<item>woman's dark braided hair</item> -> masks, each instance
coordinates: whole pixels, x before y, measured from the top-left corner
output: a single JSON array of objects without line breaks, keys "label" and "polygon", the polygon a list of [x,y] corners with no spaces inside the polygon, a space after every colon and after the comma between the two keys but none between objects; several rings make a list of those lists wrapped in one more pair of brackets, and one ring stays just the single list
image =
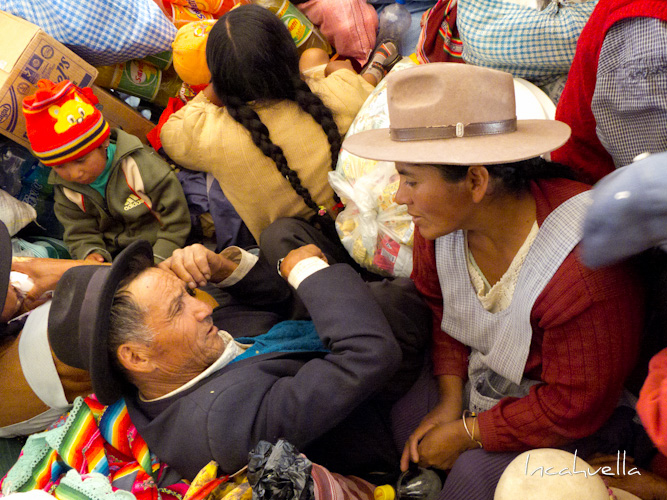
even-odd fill
[{"label": "woman's dark braided hair", "polygon": [[[501,181],[502,190],[510,194],[519,195],[528,190],[530,181],[549,178],[561,178],[577,180],[575,172],[569,167],[559,163],[546,161],[542,156],[516,162],[490,165],[484,165],[490,176]],[[444,179],[449,182],[457,182],[463,179],[467,175],[468,166],[454,165],[432,165],[437,168]]]},{"label": "woman's dark braided hair", "polygon": [[249,131],[253,142],[265,155],[274,161],[279,172],[288,180],[295,191],[315,213],[314,220],[333,228],[333,219],[316,204],[307,188],[303,186],[297,172],[290,168],[282,149],[271,141],[269,131],[258,115],[248,104],[253,101],[290,100],[295,102],[321,126],[327,137],[330,146],[333,170],[336,164],[342,141],[331,112],[317,95],[313,93],[305,82],[301,80],[298,65],[299,58],[297,50],[289,32],[280,19],[267,9],[253,4],[237,7],[220,18],[210,31],[206,47],[206,58],[212,76],[211,81],[215,92],[226,108],[230,116]]}]

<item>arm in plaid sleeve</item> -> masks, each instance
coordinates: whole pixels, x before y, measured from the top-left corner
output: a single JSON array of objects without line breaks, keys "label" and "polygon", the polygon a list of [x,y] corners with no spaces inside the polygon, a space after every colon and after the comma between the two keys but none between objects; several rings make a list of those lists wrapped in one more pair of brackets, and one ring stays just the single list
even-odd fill
[{"label": "arm in plaid sleeve", "polygon": [[567,74],[573,59],[578,39],[597,2],[586,2],[580,3],[556,1],[550,1],[544,10],[537,10],[533,8],[499,0],[477,0],[458,3],[457,25],[463,46],[463,59],[468,63],[509,72],[515,77],[525,78],[539,85],[546,83],[563,74]]},{"label": "arm in plaid sleeve", "polygon": [[647,17],[635,17],[622,20],[612,25],[604,39],[599,58],[596,84],[591,106],[597,125],[596,130],[599,140],[613,159],[616,169],[632,162],[634,157],[644,152],[659,152],[667,150],[667,22]]}]

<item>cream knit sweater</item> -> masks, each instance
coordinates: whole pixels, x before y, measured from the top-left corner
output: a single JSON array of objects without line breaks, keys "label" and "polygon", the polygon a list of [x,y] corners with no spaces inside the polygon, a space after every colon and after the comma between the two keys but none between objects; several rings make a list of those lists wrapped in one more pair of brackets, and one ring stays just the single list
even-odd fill
[{"label": "cream knit sweater", "polygon": [[[314,213],[295,192],[288,181],[279,173],[274,162],[263,154],[252,142],[249,132],[229,115],[226,110],[211,103],[201,93],[187,105],[169,118],[162,129],[161,138],[165,151],[178,164],[189,169],[213,173],[223,191],[256,239],[269,224],[280,217],[295,217],[310,218]],[[271,140],[282,148],[290,167],[297,172],[303,185],[308,189],[316,203],[329,209],[333,206],[333,191],[328,182],[328,173],[331,169],[330,147],[324,132],[309,114],[305,113],[292,100],[256,104],[253,107],[269,131]],[[354,72],[340,69],[325,79],[309,79],[308,84],[332,111],[341,135],[345,133],[373,87]]]}]

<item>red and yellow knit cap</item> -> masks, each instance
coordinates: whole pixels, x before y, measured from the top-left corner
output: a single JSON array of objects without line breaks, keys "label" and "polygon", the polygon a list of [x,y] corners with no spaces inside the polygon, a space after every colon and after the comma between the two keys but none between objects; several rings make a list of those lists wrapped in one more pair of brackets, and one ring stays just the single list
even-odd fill
[{"label": "red and yellow knit cap", "polygon": [[75,160],[89,153],[102,144],[110,134],[110,128],[99,110],[93,106],[99,101],[90,88],[80,89],[68,80],[55,84],[48,80],[39,80],[37,92],[23,99],[23,112],[25,116],[27,133],[34,155],[46,166],[54,166]]}]

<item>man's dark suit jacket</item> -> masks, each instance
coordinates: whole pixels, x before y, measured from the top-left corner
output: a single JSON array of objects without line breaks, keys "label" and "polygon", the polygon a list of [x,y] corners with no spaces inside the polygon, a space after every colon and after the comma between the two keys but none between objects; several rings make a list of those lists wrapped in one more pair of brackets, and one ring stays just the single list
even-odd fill
[{"label": "man's dark suit jacket", "polygon": [[[302,282],[296,293],[312,319],[322,341],[331,353],[312,352],[263,354],[230,364],[182,393],[154,402],[140,401],[135,392],[126,396],[131,419],[151,450],[185,478],[190,479],[211,460],[215,460],[223,472],[232,473],[247,464],[249,451],[261,440],[272,442],[283,437],[310,457],[344,473],[353,472],[359,463],[365,468],[385,452],[378,449],[383,445],[364,445],[364,439],[375,432],[389,416],[377,414],[388,408],[381,405],[370,405],[368,400],[386,384],[402,363],[402,353],[383,311],[366,283],[346,264],[336,264],[311,275]],[[277,322],[294,318],[295,293],[270,265],[261,259],[241,281],[225,290],[229,298],[213,313],[216,325],[237,337],[264,333]],[[422,305],[411,296],[405,300],[405,307],[425,321],[413,330],[428,333],[430,319]],[[388,431],[380,435],[386,447],[394,447]],[[346,417],[351,423],[338,441],[336,431],[344,427]],[[396,312],[403,296],[401,291],[390,306]],[[356,430],[359,440],[350,437],[350,427]],[[333,463],[326,464],[328,456],[337,456]],[[353,457],[347,464],[346,451]],[[416,351],[420,348],[419,342],[414,341]]]}]

